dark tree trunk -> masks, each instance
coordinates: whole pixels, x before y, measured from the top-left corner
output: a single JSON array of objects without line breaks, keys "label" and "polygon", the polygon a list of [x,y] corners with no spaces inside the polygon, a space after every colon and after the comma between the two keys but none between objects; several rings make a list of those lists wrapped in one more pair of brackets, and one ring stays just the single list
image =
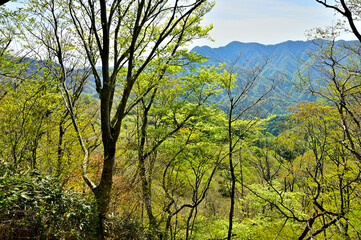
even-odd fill
[{"label": "dark tree trunk", "polygon": [[56,174],[58,178],[61,175],[62,171],[62,162],[64,153],[63,144],[63,140],[65,132],[64,127],[64,125],[63,118],[59,124],[59,136],[57,150],[57,165]]},{"label": "dark tree trunk", "polygon": [[230,240],[232,237],[233,220],[234,214],[235,199],[236,179],[234,166],[233,159],[233,152],[234,148],[233,144],[232,125],[232,115],[233,111],[232,107],[231,107],[229,115],[228,124],[228,128],[229,148],[229,163],[231,178],[230,201],[231,200],[230,204],[229,219],[229,223],[227,240]]},{"label": "dark tree trunk", "polygon": [[105,239],[105,233],[104,229],[106,217],[108,211],[110,200],[110,196],[113,180],[113,170],[115,159],[115,146],[109,149],[108,151],[103,151],[105,152],[105,156],[102,174],[101,179],[99,185],[95,188],[93,190],[97,204],[98,218],[99,223],[97,227],[97,231],[99,239]]}]

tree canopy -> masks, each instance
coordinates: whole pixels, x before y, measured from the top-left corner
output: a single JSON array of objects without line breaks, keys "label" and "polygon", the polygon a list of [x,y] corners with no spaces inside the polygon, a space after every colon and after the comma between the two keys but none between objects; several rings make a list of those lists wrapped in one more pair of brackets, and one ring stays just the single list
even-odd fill
[{"label": "tree canopy", "polygon": [[[294,76],[281,71],[268,71],[268,57],[249,59],[244,56],[217,64],[187,49],[194,39],[207,38],[212,26],[206,26],[201,22],[215,3],[207,0],[88,0],[44,0],[25,0],[17,10],[7,9],[4,0],[0,4],[0,61],[0,238],[9,239],[27,238],[82,239],[338,239],[360,239],[361,226],[360,209],[361,153],[360,116],[360,45],[358,26],[360,1],[315,1],[343,16],[345,20],[329,28],[316,28],[308,33],[314,46]],[[317,101],[301,102],[286,107],[279,116],[271,110],[282,108],[286,100],[274,89],[291,86],[290,79],[305,92],[317,97]],[[351,31],[359,41],[339,42],[340,32]]]}]

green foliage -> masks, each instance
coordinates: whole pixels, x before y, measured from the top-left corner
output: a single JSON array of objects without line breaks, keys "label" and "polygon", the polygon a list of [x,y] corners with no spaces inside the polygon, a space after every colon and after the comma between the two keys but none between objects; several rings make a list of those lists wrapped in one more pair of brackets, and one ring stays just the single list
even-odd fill
[{"label": "green foliage", "polygon": [[56,178],[40,174],[35,171],[20,171],[10,165],[2,161],[0,167],[0,235],[6,238],[23,238],[25,237],[47,239],[89,239],[94,233],[94,224],[96,220],[92,205],[92,201],[81,194],[71,191],[65,191],[61,186]]},{"label": "green foliage", "polygon": [[265,131],[270,133],[275,136],[279,136],[277,135],[284,130],[286,121],[288,120],[288,115],[274,115],[276,116],[272,116],[267,122],[265,127]]},{"label": "green foliage", "polygon": [[[359,238],[360,214],[360,121],[359,46],[338,44],[334,41],[316,41],[320,50],[310,53],[308,64],[319,73],[316,79],[308,79],[307,69],[300,70],[302,81],[318,96],[327,99],[326,103],[298,104],[288,108],[291,114],[261,119],[273,100],[268,93],[276,87],[276,83],[263,78],[264,74],[275,74],[274,67],[267,65],[268,60],[249,60],[228,65],[206,66],[204,57],[183,49],[193,38],[207,37],[211,27],[200,27],[200,21],[214,4],[208,1],[182,17],[182,12],[200,1],[181,6],[176,4],[173,9],[167,2],[131,1],[122,4],[105,1],[105,7],[92,1],[88,3],[74,0],[70,5],[63,1],[46,1],[39,5],[39,0],[29,0],[25,5],[26,13],[12,16],[10,11],[0,10],[0,73],[0,156],[3,160],[0,166],[0,236],[4,238],[73,239],[95,239],[99,237],[96,227],[103,219],[106,238],[118,239],[223,239],[228,235],[230,211],[233,218],[233,239],[297,239],[306,226],[313,225],[309,235],[335,217],[340,218],[325,230],[322,238],[353,239]],[[16,35],[21,39],[20,45],[38,59],[21,65],[13,56],[8,45]],[[99,187],[89,184],[97,197],[98,210],[82,184],[81,165],[88,161],[91,169],[89,175]],[[82,93],[89,77],[97,83],[99,100]],[[67,109],[63,104],[63,96],[59,88],[60,83],[70,94]],[[289,58],[276,59],[279,65],[289,65]],[[334,32],[319,31],[318,35],[334,37]],[[103,149],[99,147],[100,124],[102,129]],[[84,150],[79,147],[80,135],[84,136]],[[15,18],[19,18],[15,28],[8,24]],[[223,100],[215,104],[216,97],[221,91]],[[98,13],[105,13],[110,19],[106,22]],[[91,154],[82,163],[82,157],[87,150]],[[97,115],[100,101],[102,119]],[[89,64],[93,69],[93,76],[89,76]],[[109,214],[104,219],[109,201]],[[299,96],[286,101],[297,101]],[[293,47],[298,43],[287,43]]]},{"label": "green foliage", "polygon": [[34,169],[37,158],[36,153],[39,143],[45,132],[46,125],[51,119],[51,114],[54,110],[59,97],[52,93],[52,86],[45,82],[40,81],[38,82],[22,82],[21,85],[8,90],[7,95],[2,99],[2,103],[0,107],[0,129],[3,133],[0,138],[0,144],[2,148],[0,151],[0,156],[12,162],[16,165],[30,166]]}]

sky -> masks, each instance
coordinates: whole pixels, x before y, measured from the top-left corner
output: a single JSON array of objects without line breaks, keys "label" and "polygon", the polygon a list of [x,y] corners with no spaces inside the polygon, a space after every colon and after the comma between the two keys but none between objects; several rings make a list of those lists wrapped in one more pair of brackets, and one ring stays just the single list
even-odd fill
[{"label": "sky", "polygon": [[[305,32],[316,27],[325,27],[330,26],[335,23],[337,18],[333,10],[325,8],[314,0],[220,0],[215,0],[216,4],[211,11],[204,17],[204,24],[213,24],[213,28],[210,33],[211,37],[216,41],[212,42],[207,40],[197,40],[193,42],[192,46],[200,46],[207,45],[211,47],[217,47],[226,45],[232,41],[249,42],[256,42],[264,44],[274,44],[290,40],[307,40]],[[353,39],[351,35],[341,37],[346,40]]]},{"label": "sky", "polygon": [[[195,40],[190,47],[207,45],[211,47],[217,47],[224,46],[233,41],[248,42],[256,42],[264,44],[275,44],[290,40],[307,40],[305,32],[316,27],[323,27],[332,26],[340,15],[335,15],[334,11],[326,8],[314,0],[214,0],[216,3],[212,10],[206,14],[203,23],[206,25],[213,24],[213,28],[209,34],[214,41],[206,40]],[[351,34],[341,36],[341,39],[350,40],[356,38]],[[9,6],[15,4],[17,3],[8,3]],[[330,0],[329,2],[334,2],[334,0]]]}]

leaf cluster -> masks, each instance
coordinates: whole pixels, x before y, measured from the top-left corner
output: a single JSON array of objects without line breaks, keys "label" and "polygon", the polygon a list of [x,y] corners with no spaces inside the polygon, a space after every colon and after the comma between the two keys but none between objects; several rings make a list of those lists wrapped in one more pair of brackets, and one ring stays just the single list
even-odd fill
[{"label": "leaf cluster", "polygon": [[92,207],[92,200],[80,195],[79,193],[64,190],[57,179],[53,177],[43,175],[31,170],[23,171],[18,170],[11,165],[2,161],[0,168],[0,235],[9,237],[13,236],[22,237],[40,238],[44,239],[53,238],[85,238],[90,236],[94,233],[92,226],[96,220]]}]

